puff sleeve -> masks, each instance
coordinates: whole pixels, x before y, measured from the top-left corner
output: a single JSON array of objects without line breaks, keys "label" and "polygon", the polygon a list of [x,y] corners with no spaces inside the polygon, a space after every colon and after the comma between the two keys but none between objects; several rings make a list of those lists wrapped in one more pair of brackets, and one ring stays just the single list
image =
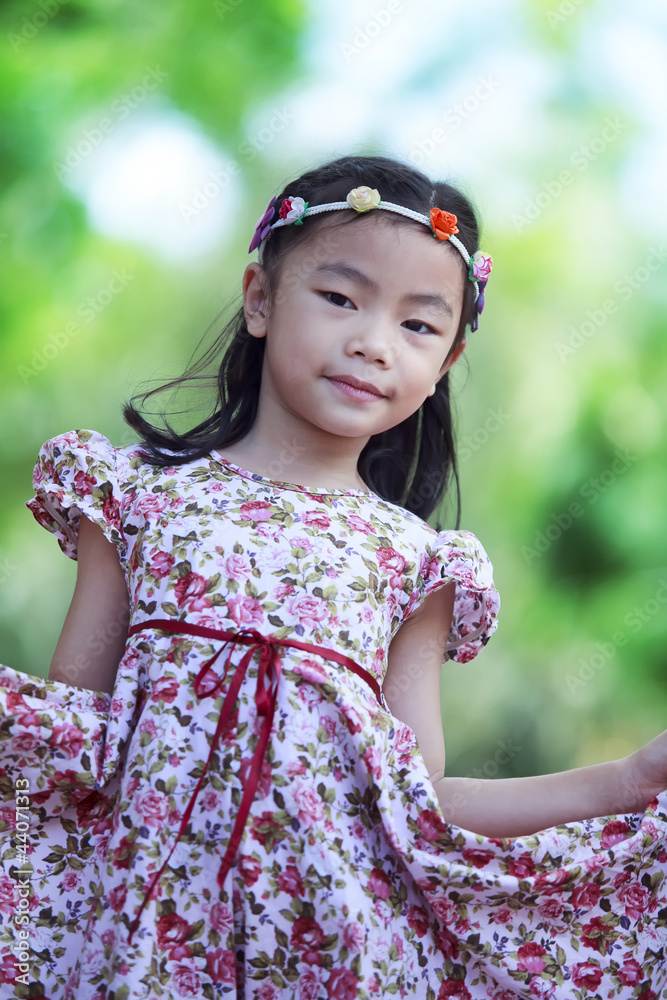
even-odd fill
[{"label": "puff sleeve", "polygon": [[473,659],[486,644],[498,625],[497,615],[500,605],[499,595],[493,583],[493,567],[481,543],[471,532],[462,530],[446,530],[437,533],[427,548],[420,565],[424,596],[454,580],[456,585],[454,606],[450,634],[445,650],[444,661],[452,659],[458,662],[467,662]]},{"label": "puff sleeve", "polygon": [[40,449],[34,469],[32,483],[36,495],[25,503],[38,523],[57,536],[61,550],[69,557],[77,560],[79,526],[82,513],[102,528],[106,538],[116,546],[121,562],[126,557],[127,541],[121,522],[121,491],[116,462],[116,450],[105,436],[95,430],[73,430],[46,441]]}]

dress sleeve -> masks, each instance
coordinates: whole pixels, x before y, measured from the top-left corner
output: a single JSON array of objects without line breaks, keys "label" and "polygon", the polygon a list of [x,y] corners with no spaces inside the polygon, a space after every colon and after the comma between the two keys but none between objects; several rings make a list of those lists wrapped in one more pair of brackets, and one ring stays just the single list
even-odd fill
[{"label": "dress sleeve", "polygon": [[120,512],[121,489],[116,464],[116,450],[105,436],[95,430],[73,430],[46,441],[40,449],[34,469],[32,483],[36,495],[25,503],[39,524],[56,535],[61,549],[68,557],[77,560],[79,524],[82,512],[102,529],[106,538],[116,546],[121,561],[126,557],[127,540],[122,527]]},{"label": "dress sleeve", "polygon": [[468,662],[478,654],[498,626],[497,614],[500,606],[499,594],[493,584],[493,567],[481,543],[471,532],[462,530],[446,530],[437,533],[427,549],[420,566],[424,596],[454,580],[456,585],[454,606],[450,634],[445,650],[444,661],[452,659],[458,662]]}]

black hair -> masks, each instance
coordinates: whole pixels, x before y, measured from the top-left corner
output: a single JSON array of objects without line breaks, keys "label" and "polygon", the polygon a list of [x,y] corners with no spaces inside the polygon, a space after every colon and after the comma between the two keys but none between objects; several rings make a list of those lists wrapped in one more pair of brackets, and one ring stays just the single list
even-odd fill
[{"label": "black hair", "polygon": [[[141,435],[145,462],[164,468],[207,457],[210,452],[243,439],[253,425],[258,409],[265,339],[249,335],[242,304],[203,357],[180,376],[156,388],[132,397],[122,410],[125,421]],[[357,471],[365,483],[377,494],[426,520],[444,497],[452,479],[456,490],[456,528],[460,522],[461,504],[448,370],[437,381],[434,394],[425,399],[419,410],[394,427],[370,437],[359,456]],[[413,166],[386,156],[348,155],[317,167],[290,181],[276,197],[276,212],[285,197],[301,197],[312,206],[345,199],[352,187],[365,186],[380,190],[381,198],[427,215],[436,206],[457,216],[458,237],[471,256],[479,249],[479,227],[475,211],[467,196],[447,182],[434,182]],[[199,424],[179,434],[160,413],[167,430],[161,430],[144,418],[134,404],[165,390],[204,384],[216,386],[214,412]],[[338,223],[331,212],[306,218],[304,225],[285,226],[272,230],[264,245],[262,262],[269,310],[276,297],[280,275],[289,252],[312,241],[326,218],[328,228],[351,224],[366,213],[356,213],[350,220],[347,211]],[[467,326],[474,321],[474,284],[465,279],[462,314],[448,358],[465,338]],[[382,220],[423,230],[426,237],[431,235],[422,223],[385,211]],[[214,374],[202,375],[202,371],[211,361],[217,366]],[[449,250],[459,258],[463,274],[467,274],[466,264],[453,247]]]}]

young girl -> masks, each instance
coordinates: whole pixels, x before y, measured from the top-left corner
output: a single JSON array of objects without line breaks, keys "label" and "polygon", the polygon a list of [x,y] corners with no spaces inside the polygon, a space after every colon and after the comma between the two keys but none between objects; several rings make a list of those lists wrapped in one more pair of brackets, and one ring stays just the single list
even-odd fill
[{"label": "young girl", "polygon": [[481,781],[446,776],[439,689],[442,660],[471,661],[496,630],[499,601],[488,556],[469,531],[435,529],[426,522],[456,475],[448,374],[478,324],[492,259],[479,250],[476,214],[462,193],[390,158],[350,156],[311,170],[272,199],[249,244],[260,256],[243,274],[243,307],[222,336],[215,413],[184,434],[152,426],[128,403],[123,414],[142,442],[117,448],[97,430],[74,430],[49,439],[39,451],[28,508],[78,566],[77,584],[47,682],[1,667],[0,758],[6,795],[1,902],[4,918],[1,996],[119,1000],[193,997],[316,1000],[369,998],[664,997],[667,963],[667,731],[623,760],[544,776]]}]

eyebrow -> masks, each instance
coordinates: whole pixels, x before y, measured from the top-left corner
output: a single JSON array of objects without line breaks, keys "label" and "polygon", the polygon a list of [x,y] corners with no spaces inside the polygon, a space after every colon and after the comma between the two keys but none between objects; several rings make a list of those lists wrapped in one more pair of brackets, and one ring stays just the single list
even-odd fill
[{"label": "eyebrow", "polygon": [[[312,271],[312,275],[328,274],[349,280],[371,291],[379,291],[379,285],[371,278],[353,266],[343,261],[335,261],[328,264],[321,265]],[[419,293],[413,293],[404,295],[402,300],[416,305],[431,306],[453,318],[453,311],[449,302],[441,294]]]}]

